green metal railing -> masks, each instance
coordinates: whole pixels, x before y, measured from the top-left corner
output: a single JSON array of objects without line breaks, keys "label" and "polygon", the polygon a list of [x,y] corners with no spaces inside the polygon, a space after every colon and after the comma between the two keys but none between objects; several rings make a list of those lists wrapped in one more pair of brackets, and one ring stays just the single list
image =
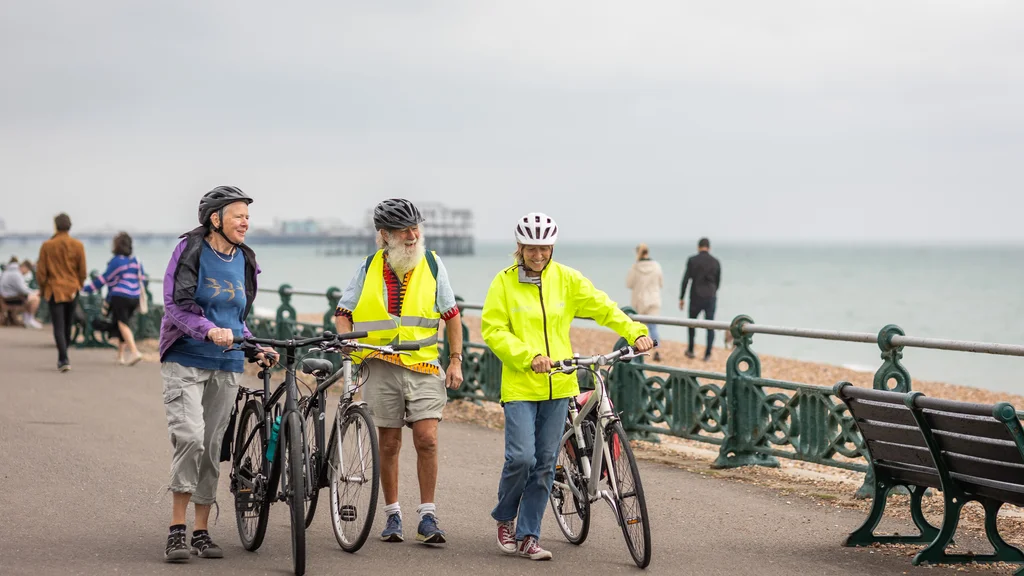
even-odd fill
[{"label": "green metal railing", "polygon": [[[637,322],[730,331],[734,344],[724,374],[642,363],[642,359],[629,364],[617,364],[605,372],[613,403],[620,412],[624,428],[635,438],[657,442],[661,434],[718,445],[720,453],[713,466],[721,469],[748,465],[777,466],[781,457],[866,473],[865,484],[858,492],[858,498],[872,495],[873,476],[862,439],[845,405],[833,395],[833,387],[762,378],[760,360],[753,347],[753,335],[758,334],[876,344],[880,349],[882,363],[874,375],[873,388],[909,393],[913,381],[902,361],[904,347],[913,347],[1018,356],[1024,356],[1024,346],[907,337],[897,325],[884,326],[877,334],[816,330],[759,325],[747,316],[738,316],[730,322],[635,315],[632,309],[624,308]],[[273,319],[249,316],[248,327],[257,336],[281,338],[312,336],[324,329],[333,329],[333,312],[342,293],[336,286],[323,292],[299,291],[286,284],[276,289],[260,289],[260,294],[276,293],[281,300]],[[449,397],[481,401],[500,400],[501,363],[485,344],[469,341],[469,329],[464,325],[463,385],[457,390],[449,390]],[[299,322],[291,301],[294,296],[326,298],[326,311],[319,323]],[[150,312],[137,319],[136,338],[157,337],[163,308],[150,297]],[[101,299],[96,295],[83,299],[86,323],[81,346],[109,345],[104,338],[90,338],[88,324],[99,312]],[[462,311],[480,310],[483,305],[459,301]],[[448,355],[447,342],[441,342],[441,365],[447,366]],[[620,339],[615,348],[625,343]]]}]

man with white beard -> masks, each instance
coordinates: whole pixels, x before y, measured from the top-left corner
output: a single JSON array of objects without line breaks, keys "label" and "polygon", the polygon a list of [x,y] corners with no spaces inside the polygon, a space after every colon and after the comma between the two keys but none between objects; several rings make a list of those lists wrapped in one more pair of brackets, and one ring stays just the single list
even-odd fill
[{"label": "man with white beard", "polygon": [[[416,453],[421,505],[417,508],[419,519],[416,540],[428,544],[446,543],[444,531],[439,528],[434,500],[438,466],[437,430],[447,398],[446,388],[457,389],[462,381],[462,331],[460,315],[446,270],[436,254],[426,251],[420,225],[423,219],[418,209],[406,199],[388,199],[377,205],[373,213],[379,251],[364,260],[343,294],[334,315],[337,332],[368,331],[368,337],[360,341],[374,345],[418,343],[420,350],[402,355],[369,354],[356,359],[367,373],[363,393],[378,429],[381,460],[380,471],[385,504],[386,526],[380,537],[387,542],[403,542],[402,517],[398,499],[398,462],[403,426],[411,427]],[[439,322],[444,319],[451,358],[446,374],[439,365],[437,347]]]}]

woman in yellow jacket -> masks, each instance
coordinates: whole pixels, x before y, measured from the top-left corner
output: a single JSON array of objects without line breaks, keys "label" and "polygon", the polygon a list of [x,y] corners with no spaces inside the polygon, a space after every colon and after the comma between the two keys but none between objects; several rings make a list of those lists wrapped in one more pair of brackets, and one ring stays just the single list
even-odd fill
[{"label": "woman in yellow jacket", "polygon": [[482,333],[484,341],[502,362],[501,398],[505,416],[505,461],[498,490],[498,502],[491,515],[497,522],[497,540],[502,552],[540,560],[549,560],[552,554],[539,546],[540,527],[553,482],[557,450],[567,417],[568,399],[580,393],[575,376],[560,374],[551,375],[552,361],[573,357],[568,331],[574,317],[590,318],[613,330],[643,351],[654,347],[644,325],[630,320],[604,292],[598,290],[580,272],[551,260],[558,231],[556,223],[544,213],[530,213],[518,221],[515,233],[517,241],[516,264],[498,273],[490,285],[482,312]]}]

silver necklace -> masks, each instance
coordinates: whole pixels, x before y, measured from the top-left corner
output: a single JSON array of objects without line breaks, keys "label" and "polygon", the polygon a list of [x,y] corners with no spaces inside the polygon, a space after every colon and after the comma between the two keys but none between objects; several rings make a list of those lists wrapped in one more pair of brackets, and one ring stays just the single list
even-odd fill
[{"label": "silver necklace", "polygon": [[233,249],[231,253],[230,258],[226,259],[222,257],[220,253],[217,249],[213,247],[211,243],[207,242],[209,246],[214,253],[217,258],[226,263],[231,263],[238,252],[237,248]]}]

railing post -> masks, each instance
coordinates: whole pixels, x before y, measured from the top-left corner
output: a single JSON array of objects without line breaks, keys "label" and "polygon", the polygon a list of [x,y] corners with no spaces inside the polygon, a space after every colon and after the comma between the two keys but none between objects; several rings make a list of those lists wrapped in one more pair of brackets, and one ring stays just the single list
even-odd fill
[{"label": "railing post", "polygon": [[[637,426],[645,423],[649,396],[646,390],[643,357],[639,357],[628,363],[617,363],[606,374],[606,385],[608,386],[610,399],[620,417],[624,429],[631,440],[643,440],[656,443],[660,441],[657,435],[638,431]],[[631,344],[624,338],[619,337],[612,350],[616,350]],[[629,306],[624,306],[620,309],[629,316],[637,314],[636,310]]]},{"label": "railing post", "polygon": [[773,456],[755,452],[755,442],[770,422],[770,414],[764,404],[765,394],[760,388],[745,381],[745,378],[760,378],[760,360],[751,347],[752,336],[743,332],[743,325],[754,322],[749,316],[739,315],[732,322],[730,328],[734,343],[734,349],[727,361],[725,386],[723,390],[726,403],[725,417],[722,426],[725,436],[719,455],[711,468],[731,468],[749,465],[778,467],[779,461]]},{"label": "railing post", "polygon": [[323,317],[323,330],[332,332],[335,330],[334,321],[334,314],[343,293],[341,289],[332,286],[327,289],[326,294],[328,302],[328,308]]},{"label": "railing post", "polygon": [[[902,365],[901,360],[903,356],[903,347],[892,345],[892,338],[897,335],[904,336],[904,332],[899,326],[891,324],[882,328],[878,335],[878,344],[882,353],[881,357],[884,361],[882,365],[874,375],[873,388],[879,390],[884,390],[902,393],[909,393],[912,389],[910,372]],[[892,386],[888,385],[891,380],[894,384]]]},{"label": "railing post", "polygon": [[276,339],[286,340],[294,337],[296,318],[296,310],[290,305],[292,287],[288,284],[282,284],[278,290],[279,295],[281,299],[281,303],[276,312]]},{"label": "railing post", "polygon": [[[902,393],[909,393],[912,389],[912,381],[909,371],[902,365],[903,347],[892,345],[892,338],[897,335],[904,336],[904,331],[897,325],[891,324],[884,327],[879,331],[877,339],[883,361],[882,366],[876,371],[873,381],[873,389],[891,391]],[[868,468],[863,485],[855,494],[855,498],[862,499],[871,497],[875,492],[875,475],[873,465],[869,455],[865,451],[864,456],[868,464]],[[905,488],[900,487],[895,492],[902,494],[908,493]]]}]

